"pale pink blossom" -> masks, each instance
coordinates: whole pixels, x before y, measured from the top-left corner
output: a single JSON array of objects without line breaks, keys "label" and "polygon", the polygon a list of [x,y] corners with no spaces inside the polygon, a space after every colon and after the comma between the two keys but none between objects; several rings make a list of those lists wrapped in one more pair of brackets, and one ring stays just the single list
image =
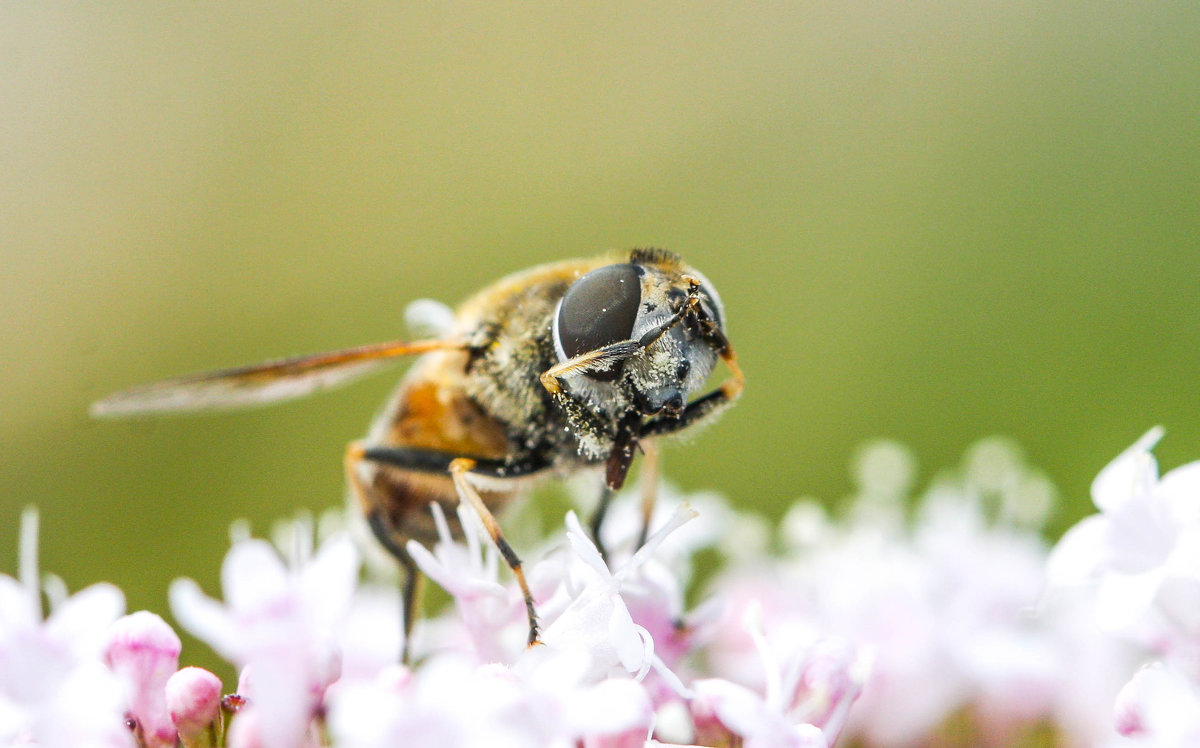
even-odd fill
[{"label": "pale pink blossom", "polygon": [[635,623],[621,594],[625,585],[633,584],[661,542],[695,515],[690,509],[681,506],[666,524],[655,532],[640,549],[614,572],[610,570],[587,533],[583,530],[574,512],[567,514],[567,538],[573,555],[566,585],[571,601],[541,634],[545,646],[562,650],[584,651],[591,662],[590,677],[599,678],[623,671],[641,678],[652,668],[679,692],[684,693],[683,685],[654,651],[654,640],[645,628]]},{"label": "pale pink blossom", "polygon": [[[179,621],[241,669],[237,690],[247,700],[229,724],[228,745],[244,748],[419,745],[572,748],[739,744],[751,748],[831,748],[842,737],[870,747],[934,744],[960,729],[991,745],[1011,744],[1048,724],[1063,744],[1183,747],[1200,743],[1200,546],[1190,533],[1200,524],[1200,462],[1157,476],[1151,433],[1097,476],[1092,495],[1101,511],[1056,552],[1055,578],[1095,583],[1044,594],[1047,548],[1037,534],[1054,489],[1003,439],[982,442],[914,502],[908,499],[916,469],[909,453],[892,443],[875,443],[858,455],[857,490],[843,517],[832,519],[811,502],[797,503],[773,538],[762,519],[716,498],[695,497],[701,516],[694,524],[681,498],[666,490],[645,547],[635,550],[642,527],[636,496],[618,496],[605,531],[608,556],[602,556],[573,512],[546,547],[522,553],[542,626],[542,644],[529,648],[522,596],[468,507],[459,507],[464,539],[456,542],[435,508],[440,540],[431,549],[408,547],[423,571],[453,595],[455,605],[419,623],[413,667],[398,664],[403,645],[397,590],[358,583],[359,555],[343,535],[314,546],[311,523],[290,523],[275,535],[283,552],[241,533],[221,568],[225,602],[208,599],[189,579],[176,582],[170,594]],[[135,614],[107,634],[122,605],[119,591],[101,585],[70,597],[61,582],[46,583],[52,612],[43,622],[36,571],[26,541],[20,583],[0,576],[0,744],[132,746],[123,718],[133,718],[146,745],[170,746],[175,728],[186,748],[220,741],[220,684],[212,674],[189,667],[175,674],[178,639],[151,613]],[[700,605],[688,611],[691,575],[698,552],[724,563]],[[1093,590],[1099,592],[1106,624],[1119,602],[1131,606],[1125,641],[1095,626]],[[1166,660],[1127,679],[1149,651]]]},{"label": "pale pink blossom", "polygon": [[125,687],[131,715],[136,722],[138,736],[147,748],[169,748],[175,745],[178,736],[167,709],[165,688],[167,681],[177,669],[181,647],[180,639],[161,617],[147,611],[138,611],[116,621],[112,627],[110,640],[105,653],[105,659],[109,667],[121,680]]},{"label": "pale pink blossom", "polygon": [[870,668],[869,657],[860,652],[849,640],[825,636],[805,642],[793,642],[781,657],[766,639],[759,603],[751,602],[743,615],[742,628],[753,644],[761,672],[762,694],[732,682],[713,678],[698,680],[692,685],[695,695],[691,703],[697,736],[705,740],[723,742],[731,736],[741,737],[747,746],[825,746],[834,744],[846,723],[850,708],[860,695]]},{"label": "pale pink blossom", "polygon": [[737,737],[746,748],[826,748],[828,743],[820,728],[806,724],[795,724],[758,694],[742,686],[720,679],[701,679],[693,684],[695,695],[692,701],[697,739],[705,745],[729,745]]},{"label": "pale pink blossom", "polygon": [[311,740],[310,722],[325,687],[337,676],[339,636],[356,589],[359,564],[358,554],[347,536],[339,534],[326,540],[311,558],[297,557],[290,568],[270,544],[250,538],[235,542],[222,565],[222,585],[226,600],[224,605],[205,596],[191,579],[176,580],[170,591],[172,609],[182,625],[232,662],[251,670],[253,683],[249,692],[256,728],[239,728],[240,739],[252,742],[260,739],[263,745],[293,748]]},{"label": "pale pink blossom", "polygon": [[21,524],[20,581],[0,574],[0,745],[82,745],[128,748],[134,745],[133,733],[125,726],[126,701],[119,680],[101,662],[110,627],[123,611],[125,599],[119,590],[109,584],[97,584],[62,599],[43,620],[37,564],[37,515],[32,509],[24,511]]},{"label": "pale pink blossom", "polygon": [[499,559],[493,543],[489,540],[481,542],[482,527],[472,509],[463,503],[458,506],[457,511],[463,531],[463,543],[458,543],[453,539],[440,506],[435,503],[430,506],[440,538],[431,552],[415,541],[408,541],[407,550],[421,571],[455,598],[455,610],[459,623],[456,633],[443,634],[442,640],[433,645],[437,648],[470,648],[480,662],[509,661],[519,653],[527,637],[526,615],[522,597],[515,585],[504,585],[499,580]]},{"label": "pale pink blossom", "polygon": [[535,708],[526,701],[519,686],[503,666],[477,666],[470,657],[439,655],[425,661],[416,672],[383,671],[372,681],[359,681],[340,685],[330,696],[327,725],[336,745],[354,748],[383,748],[400,745],[427,745],[442,748],[465,748],[482,745],[510,748],[550,745],[543,721],[554,716],[554,712],[542,704]]},{"label": "pale pink blossom", "polygon": [[[725,600],[728,611],[744,610],[751,599],[761,601],[771,646],[815,640],[830,633],[845,637],[871,656],[874,669],[849,717],[848,732],[874,746],[908,746],[927,740],[953,715],[967,713],[995,741],[1047,720],[1056,720],[1066,735],[1091,744],[1113,737],[1102,717],[1131,662],[1129,647],[1102,632],[1077,631],[1079,606],[1060,599],[1047,604],[1043,596],[1046,546],[1030,527],[1045,510],[1039,506],[1049,492],[1040,474],[1021,465],[1019,458],[1006,444],[990,442],[972,450],[963,473],[944,474],[918,501],[910,519],[906,491],[911,482],[911,465],[894,445],[878,444],[859,456],[860,491],[841,525],[812,503],[799,503],[782,524],[788,555],[732,567],[718,578],[710,594]],[[754,690],[765,686],[751,638],[727,622],[708,649],[711,672]]]},{"label": "pale pink blossom", "polygon": [[1133,745],[1161,748],[1191,748],[1200,744],[1200,687],[1196,682],[1167,666],[1156,664],[1141,668],[1120,692],[1114,708],[1114,724],[1120,733],[1133,739]]}]

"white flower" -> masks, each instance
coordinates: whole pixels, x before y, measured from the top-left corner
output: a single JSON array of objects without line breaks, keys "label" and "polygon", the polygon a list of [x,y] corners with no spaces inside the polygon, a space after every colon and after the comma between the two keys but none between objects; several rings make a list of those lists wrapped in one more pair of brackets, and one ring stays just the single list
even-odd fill
[{"label": "white flower", "polygon": [[360,589],[351,602],[340,635],[340,669],[339,682],[350,679],[371,680],[380,672],[400,661],[403,644],[403,626],[399,590],[393,587],[365,586]]},{"label": "white flower", "polygon": [[567,514],[567,536],[573,556],[567,588],[571,601],[557,618],[548,625],[542,635],[543,644],[553,649],[585,651],[591,663],[589,679],[595,681],[619,669],[642,677],[651,667],[679,692],[684,692],[683,686],[654,652],[654,642],[648,631],[635,623],[621,594],[623,587],[636,577],[663,539],[695,515],[689,508],[680,507],[669,521],[649,538],[644,546],[614,573],[610,570],[573,512]]},{"label": "white flower", "polygon": [[1052,552],[1047,571],[1052,585],[1098,583],[1097,617],[1102,625],[1112,630],[1133,631],[1160,614],[1178,631],[1192,638],[1200,634],[1200,461],[1185,465],[1159,478],[1156,462],[1149,451],[1164,433],[1159,427],[1150,431],[1100,472],[1092,485],[1092,498],[1100,513],[1082,520],[1066,533]]},{"label": "white flower", "polygon": [[377,748],[396,746],[436,746],[440,748],[471,748],[475,746],[571,748],[578,746],[643,746],[655,718],[647,694],[637,681],[619,677],[590,684],[586,677],[587,663],[573,653],[555,652],[546,647],[536,647],[515,669],[503,664],[477,665],[456,654],[436,654],[415,671],[399,668],[382,671],[374,680],[339,684],[329,698],[329,731],[338,747]]},{"label": "white flower", "polygon": [[[698,550],[717,547],[731,555],[762,552],[763,543],[746,542],[747,538],[763,540],[765,520],[753,514],[735,511],[724,497],[713,491],[684,492],[669,481],[663,480],[658,484],[650,530],[664,525],[685,504],[694,512],[695,518],[664,539],[655,554],[656,559],[671,570],[680,583],[686,583],[691,575],[691,559]],[[638,485],[627,488],[611,499],[610,508],[602,528],[602,537],[610,558],[631,556],[642,531],[644,519],[640,491],[642,487]],[[579,485],[575,492],[582,496],[585,488]],[[594,485],[588,481],[586,490],[594,489]]]},{"label": "white flower", "polygon": [[297,558],[298,565],[288,568],[270,543],[249,538],[234,543],[222,565],[222,585],[226,600],[224,605],[205,596],[196,583],[188,579],[175,580],[170,589],[172,611],[183,626],[229,660],[252,671],[250,697],[257,733],[264,745],[292,747],[304,744],[309,722],[323,689],[335,677],[341,628],[348,613],[357,580],[359,561],[355,547],[345,534],[326,539],[312,559]]},{"label": "white flower", "polygon": [[[730,610],[745,609],[748,600],[759,599],[770,625],[765,636],[777,652],[832,632],[849,639],[873,658],[872,674],[850,716],[848,731],[876,746],[906,745],[928,739],[955,713],[970,714],[975,729],[992,738],[1057,718],[1065,733],[1083,740],[1113,736],[1100,719],[1120,684],[1129,653],[1124,644],[1094,632],[1069,633],[1069,610],[1061,605],[1039,611],[1047,550],[1032,525],[1040,512],[1019,510],[1019,496],[1038,475],[1020,463],[1019,454],[994,439],[970,451],[966,471],[943,476],[921,499],[911,522],[904,516],[911,471],[905,455],[889,444],[868,449],[859,464],[859,503],[848,508],[849,526],[839,527],[810,503],[799,504],[783,525],[788,557],[735,567],[718,578],[712,594],[725,599]],[[722,626],[708,652],[712,673],[755,690],[766,688],[754,642],[735,626]],[[1018,527],[989,519],[990,514],[1009,521],[1021,520]]]},{"label": "white flower", "polygon": [[820,729],[810,724],[795,724],[771,704],[749,689],[722,679],[702,679],[693,684],[695,696],[692,702],[698,739],[709,745],[731,744],[731,736],[740,737],[745,748],[827,748],[828,742]]},{"label": "white flower", "polygon": [[477,666],[467,658],[455,655],[435,655],[414,672],[398,667],[383,671],[373,680],[342,684],[331,694],[327,725],[336,745],[346,748],[386,748],[406,745],[445,748],[470,748],[483,745],[505,748],[552,745],[543,723],[555,714],[552,706],[528,703],[517,682],[503,666]]},{"label": "white flower", "polygon": [[20,581],[0,574],[0,744],[83,745],[127,748],[134,745],[133,734],[125,727],[125,705],[120,682],[100,661],[110,627],[123,611],[125,599],[119,590],[108,584],[96,584],[62,600],[43,621],[39,595],[37,561],[37,514],[31,508],[22,513]]}]

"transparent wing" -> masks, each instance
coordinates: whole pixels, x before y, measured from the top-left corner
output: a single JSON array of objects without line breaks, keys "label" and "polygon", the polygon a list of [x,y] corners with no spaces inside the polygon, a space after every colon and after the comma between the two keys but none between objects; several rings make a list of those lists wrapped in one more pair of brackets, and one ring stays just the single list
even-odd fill
[{"label": "transparent wing", "polygon": [[161,381],[118,392],[92,404],[88,412],[94,417],[119,417],[150,413],[181,412],[248,407],[302,397],[322,390],[342,385],[377,370],[398,357],[421,354],[432,351],[467,347],[462,340],[444,339],[407,342],[394,341],[331,352],[275,360],[260,364],[220,370]]}]

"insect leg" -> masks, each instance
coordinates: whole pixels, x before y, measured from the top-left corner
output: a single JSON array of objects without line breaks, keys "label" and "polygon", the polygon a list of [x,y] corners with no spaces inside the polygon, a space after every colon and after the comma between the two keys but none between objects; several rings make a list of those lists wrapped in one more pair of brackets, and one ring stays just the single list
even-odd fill
[{"label": "insect leg", "polygon": [[550,467],[549,462],[543,457],[531,455],[509,460],[482,458],[465,458],[441,451],[416,448],[377,446],[366,447],[357,441],[348,447],[345,460],[346,471],[351,489],[377,539],[397,560],[406,573],[403,590],[405,642],[405,662],[408,658],[408,643],[416,616],[416,608],[419,598],[421,575],[404,547],[407,538],[396,531],[386,513],[371,499],[358,469],[364,460],[417,472],[441,475],[451,473],[460,497],[465,497],[480,516],[505,560],[512,567],[524,594],[531,621],[531,643],[536,640],[536,624],[531,596],[525,583],[519,560],[500,532],[494,518],[483,503],[474,487],[466,483],[467,491],[460,486],[466,479],[460,473],[467,472],[503,479],[531,476]]},{"label": "insect leg", "polygon": [[688,403],[679,416],[657,416],[646,421],[642,426],[639,436],[643,438],[668,434],[681,430],[726,407],[740,396],[744,383],[744,376],[737,362],[737,357],[720,331],[713,331],[709,335],[718,336],[722,346],[717,350],[732,374],[718,388]]},{"label": "insect leg", "polygon": [[523,595],[529,622],[529,634],[527,642],[530,647],[538,642],[539,628],[533,598],[526,581],[521,561],[503,535],[497,521],[467,477],[475,464],[474,460],[467,458],[457,458],[451,462],[449,469],[461,501],[465,501],[471,505],[483,523],[486,530],[517,580]]},{"label": "insect leg", "polygon": [[365,450],[358,441],[348,445],[344,461],[345,471],[350,489],[376,539],[397,561],[403,570],[404,578],[402,589],[402,621],[403,631],[402,662],[409,663],[411,634],[416,617],[416,608],[420,595],[422,576],[405,548],[405,537],[396,531],[387,515],[378,504],[372,501],[358,469],[365,458]]},{"label": "insect leg", "polygon": [[[398,467],[406,470],[431,474],[443,475],[450,471],[453,461],[464,456],[435,450],[404,447],[373,446],[362,448],[361,453],[362,458],[378,463]],[[468,457],[472,464],[469,472],[494,478],[519,478],[531,476],[549,468],[550,464],[546,458],[532,454],[510,459],[494,459],[479,457]]]},{"label": "insect leg", "polygon": [[[586,406],[567,392],[562,386],[561,380],[550,375],[550,370],[542,375],[542,383],[550,393],[553,401],[565,417],[569,428],[582,440],[588,440],[603,442],[612,436],[603,422]],[[609,488],[619,488],[619,484],[615,486],[609,481]]]},{"label": "insect leg", "polygon": [[404,634],[401,657],[402,663],[409,664],[411,649],[410,644],[412,631],[417,615],[417,605],[420,598],[423,577],[407,550],[398,542],[396,533],[390,528],[390,523],[381,511],[375,510],[367,515],[368,524],[376,537],[381,543],[397,560],[403,570],[404,580],[402,587],[402,617]]},{"label": "insect leg", "polygon": [[657,446],[653,441],[643,442],[643,450],[645,454],[639,479],[639,486],[641,497],[642,524],[637,541],[636,548],[640,549],[645,543],[648,537],[651,522],[658,495],[660,461]]},{"label": "insect leg", "polygon": [[607,551],[601,537],[601,529],[615,491],[606,484],[602,482],[600,496],[598,504],[590,524],[590,529],[593,540],[602,558],[607,561]]}]

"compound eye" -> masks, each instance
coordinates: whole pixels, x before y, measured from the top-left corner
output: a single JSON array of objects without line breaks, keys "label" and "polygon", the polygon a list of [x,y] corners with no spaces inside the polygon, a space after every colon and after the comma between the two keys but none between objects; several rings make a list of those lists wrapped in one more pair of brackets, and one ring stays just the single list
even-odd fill
[{"label": "compound eye", "polygon": [[555,330],[560,353],[568,359],[630,338],[641,302],[641,269],[631,264],[615,264],[592,271],[579,278],[569,287],[560,304],[555,322]]}]

